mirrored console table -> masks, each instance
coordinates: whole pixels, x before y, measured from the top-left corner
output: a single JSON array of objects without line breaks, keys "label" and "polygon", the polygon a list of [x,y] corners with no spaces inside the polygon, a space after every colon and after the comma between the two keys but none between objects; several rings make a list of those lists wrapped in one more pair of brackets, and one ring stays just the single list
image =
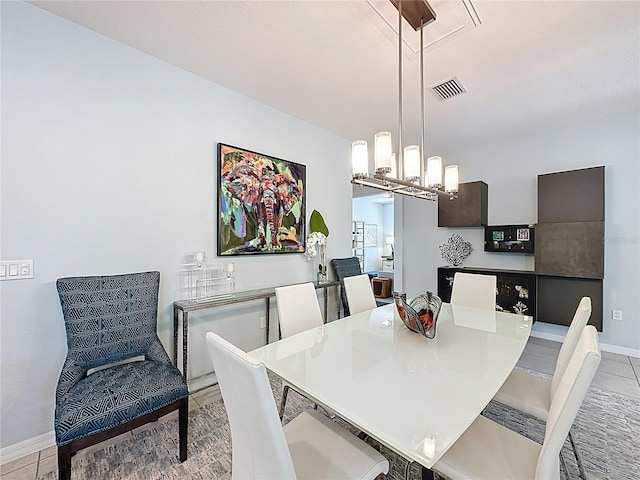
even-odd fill
[{"label": "mirrored console table", "polygon": [[[276,286],[254,290],[240,291],[208,298],[188,300],[182,300],[174,302],[174,316],[173,320],[174,334],[173,359],[174,364],[178,367],[178,343],[179,321],[182,316],[182,374],[188,380],[187,374],[188,360],[188,335],[189,313],[194,311],[214,308],[234,304],[258,300],[265,300],[266,312],[266,343],[269,344],[270,299],[275,296]],[[324,282],[312,282],[316,289],[323,289],[324,299],[324,321],[327,322],[328,304],[328,287],[338,287],[337,299],[341,298],[340,283],[337,279]],[[337,318],[340,316],[340,302],[338,302]]]}]

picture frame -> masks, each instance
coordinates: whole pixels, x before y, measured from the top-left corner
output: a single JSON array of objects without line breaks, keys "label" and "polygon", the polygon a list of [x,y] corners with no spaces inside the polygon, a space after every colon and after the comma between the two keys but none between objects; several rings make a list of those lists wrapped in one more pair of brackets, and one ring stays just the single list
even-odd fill
[{"label": "picture frame", "polygon": [[305,196],[306,182],[306,166],[302,164],[222,143],[217,144],[217,256],[300,253],[305,252],[306,224]]},{"label": "picture frame", "polygon": [[492,240],[495,241],[503,241],[504,239],[504,231],[501,231],[497,230],[492,232]]},{"label": "picture frame", "polygon": [[517,229],[517,241],[529,241],[530,237],[528,228],[521,228]]},{"label": "picture frame", "polygon": [[377,224],[365,224],[365,238],[364,247],[375,247],[378,245],[377,232]]}]

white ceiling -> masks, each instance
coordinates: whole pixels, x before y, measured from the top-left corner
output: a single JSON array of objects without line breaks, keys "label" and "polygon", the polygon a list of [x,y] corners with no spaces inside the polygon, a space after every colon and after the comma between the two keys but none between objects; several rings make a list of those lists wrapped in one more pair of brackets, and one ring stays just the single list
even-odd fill
[{"label": "white ceiling", "polygon": [[[398,57],[397,36],[371,6],[375,1],[296,1],[30,1],[35,5],[169,63],[347,138],[371,140],[374,132],[381,130],[397,131],[398,91]],[[427,155],[501,135],[513,135],[530,129],[638,108],[640,100],[640,1],[560,1],[434,0],[430,2],[440,19],[428,28],[426,36],[442,36],[436,25],[447,23],[454,13],[474,8],[481,25],[465,25],[459,33],[438,41],[425,52],[426,88],[456,75],[469,92],[444,102],[426,91],[427,132]],[[404,145],[420,142],[418,56],[407,47],[404,52]]]}]

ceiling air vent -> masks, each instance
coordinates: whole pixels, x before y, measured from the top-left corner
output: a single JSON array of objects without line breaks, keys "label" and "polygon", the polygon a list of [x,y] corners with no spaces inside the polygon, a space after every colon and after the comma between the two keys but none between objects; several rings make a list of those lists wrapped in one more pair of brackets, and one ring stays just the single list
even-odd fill
[{"label": "ceiling air vent", "polygon": [[446,100],[453,97],[466,92],[467,91],[464,87],[455,76],[451,78],[432,87],[431,88],[435,95],[442,100]]}]

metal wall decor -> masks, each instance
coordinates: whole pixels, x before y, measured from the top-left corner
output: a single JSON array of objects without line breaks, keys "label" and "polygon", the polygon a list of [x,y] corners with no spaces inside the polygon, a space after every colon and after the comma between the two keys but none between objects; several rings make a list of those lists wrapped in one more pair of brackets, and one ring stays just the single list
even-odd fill
[{"label": "metal wall decor", "polygon": [[473,250],[471,243],[464,240],[459,234],[453,234],[446,243],[439,246],[441,257],[446,260],[449,265],[458,266],[462,264],[466,258],[470,255]]}]

